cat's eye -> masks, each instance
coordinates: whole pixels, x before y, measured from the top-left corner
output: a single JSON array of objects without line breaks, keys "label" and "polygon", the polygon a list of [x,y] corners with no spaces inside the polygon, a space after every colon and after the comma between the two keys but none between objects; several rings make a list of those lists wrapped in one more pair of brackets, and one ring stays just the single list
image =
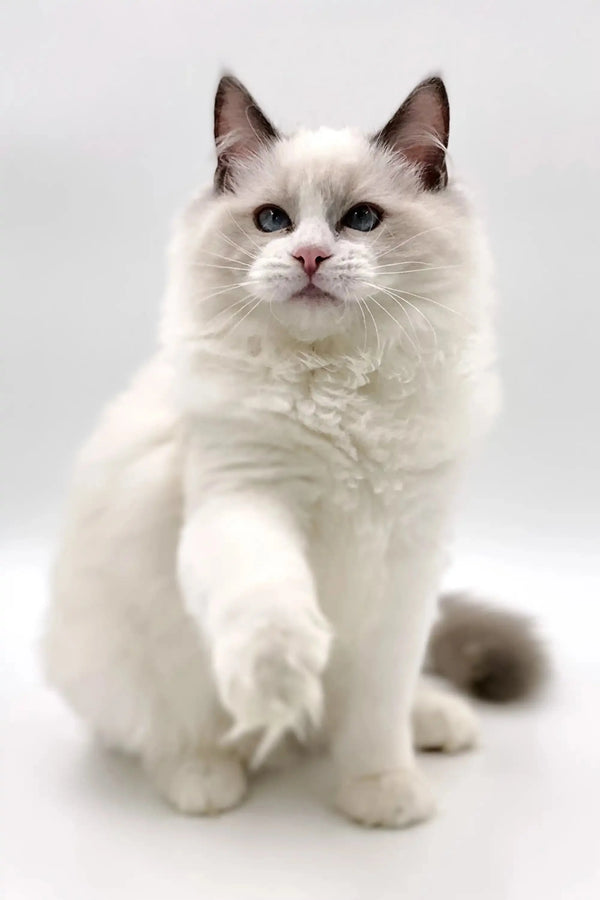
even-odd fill
[{"label": "cat's eye", "polygon": [[363,232],[369,232],[378,227],[382,220],[382,212],[376,207],[371,204],[366,203],[362,203],[353,207],[345,214],[340,223],[341,226]]},{"label": "cat's eye", "polygon": [[254,214],[254,222],[257,228],[263,232],[270,233],[280,231],[291,227],[292,223],[290,218],[286,212],[281,208],[277,206],[263,206],[256,210]]}]

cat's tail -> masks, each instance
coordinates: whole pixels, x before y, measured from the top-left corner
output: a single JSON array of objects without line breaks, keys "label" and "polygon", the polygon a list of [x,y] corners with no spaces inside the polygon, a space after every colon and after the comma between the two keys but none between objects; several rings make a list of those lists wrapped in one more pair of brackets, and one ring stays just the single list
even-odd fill
[{"label": "cat's tail", "polygon": [[440,618],[432,630],[426,661],[427,670],[446,678],[461,689],[479,698],[494,702],[506,702],[524,698],[536,692],[549,672],[549,664],[546,649],[536,633],[532,622],[528,617],[493,606],[462,593],[444,594],[440,600]]}]

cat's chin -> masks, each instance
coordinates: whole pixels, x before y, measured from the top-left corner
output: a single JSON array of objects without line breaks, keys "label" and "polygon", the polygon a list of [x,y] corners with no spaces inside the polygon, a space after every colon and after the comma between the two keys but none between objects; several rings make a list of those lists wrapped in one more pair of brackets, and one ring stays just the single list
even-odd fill
[{"label": "cat's chin", "polygon": [[322,340],[344,332],[348,327],[345,304],[340,300],[324,292],[322,297],[311,294],[307,297],[302,293],[293,296],[279,305],[275,313],[277,319],[294,338],[306,341]]}]

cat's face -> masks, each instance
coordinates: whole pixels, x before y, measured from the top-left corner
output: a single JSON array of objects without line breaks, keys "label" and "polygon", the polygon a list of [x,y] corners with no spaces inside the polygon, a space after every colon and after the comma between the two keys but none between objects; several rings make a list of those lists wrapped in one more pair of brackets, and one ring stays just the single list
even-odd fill
[{"label": "cat's face", "polygon": [[302,131],[290,137],[279,136],[238,82],[225,78],[217,94],[216,129],[219,158],[213,197],[192,216],[187,255],[203,328],[244,335],[283,331],[300,340],[313,342],[339,334],[349,335],[366,347],[394,338],[416,348],[433,339],[441,307],[435,295],[459,292],[465,276],[465,231],[468,220],[461,198],[446,188],[445,150],[448,130],[448,112],[445,91],[437,79],[420,86],[381,133],[372,139],[350,130]]}]

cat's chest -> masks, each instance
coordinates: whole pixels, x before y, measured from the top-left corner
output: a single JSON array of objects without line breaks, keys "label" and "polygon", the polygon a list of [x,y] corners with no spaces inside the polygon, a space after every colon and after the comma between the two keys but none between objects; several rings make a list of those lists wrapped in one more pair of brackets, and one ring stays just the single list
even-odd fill
[{"label": "cat's chest", "polygon": [[383,487],[401,468],[411,467],[436,425],[437,411],[432,404],[430,386],[413,371],[410,376],[387,378],[379,373],[345,373],[345,378],[325,369],[306,373],[304,377],[288,381],[284,379],[275,380],[248,398],[247,402],[260,421],[261,414],[274,419],[282,428],[274,427],[284,441],[287,434],[297,436],[300,444],[313,445],[317,453],[329,455],[338,475],[344,472],[349,482],[366,481]]},{"label": "cat's chest", "polygon": [[386,372],[381,367],[318,365],[302,367],[277,367],[260,371],[247,367],[243,375],[233,370],[215,369],[187,395],[195,410],[194,419],[207,475],[213,478],[223,471],[237,484],[252,481],[288,484],[294,492],[308,493],[314,498],[326,496],[344,509],[356,501],[357,495],[390,496],[402,490],[415,473],[434,467],[452,457],[456,430],[456,390],[448,373],[441,378],[413,363],[402,366],[397,359],[393,368]]},{"label": "cat's chest", "polygon": [[402,442],[401,420],[411,401],[415,402],[413,385],[403,393],[397,384],[392,391],[391,386],[372,379],[360,384],[339,384],[313,376],[299,391],[289,393],[290,408],[288,414],[309,431],[329,441],[352,460],[366,465],[370,462],[384,463],[386,451]]}]

